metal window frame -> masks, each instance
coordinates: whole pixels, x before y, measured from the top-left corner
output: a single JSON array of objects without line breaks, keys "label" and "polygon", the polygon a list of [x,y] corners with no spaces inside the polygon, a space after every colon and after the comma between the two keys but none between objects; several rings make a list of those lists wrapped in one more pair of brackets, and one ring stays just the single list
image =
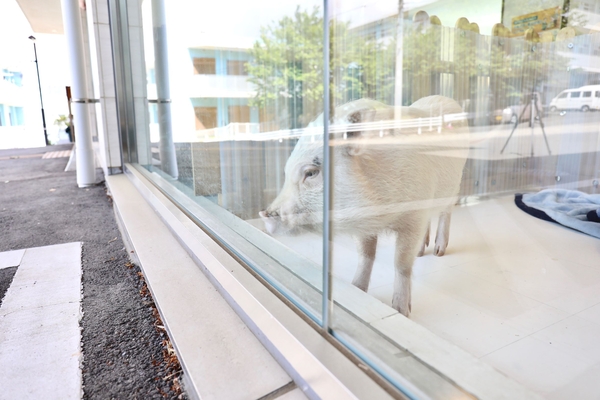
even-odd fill
[{"label": "metal window frame", "polygon": [[135,124],[134,98],[129,33],[128,25],[127,4],[127,0],[107,0],[109,13],[109,21],[113,58],[113,63],[115,82],[115,90],[119,133],[122,150],[121,154],[122,160],[122,164],[129,162],[133,163],[138,162],[138,155]]}]

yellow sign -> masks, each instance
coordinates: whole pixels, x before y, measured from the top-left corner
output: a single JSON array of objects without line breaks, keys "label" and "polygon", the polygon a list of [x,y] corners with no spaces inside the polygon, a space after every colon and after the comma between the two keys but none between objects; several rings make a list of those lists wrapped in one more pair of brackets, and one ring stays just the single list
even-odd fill
[{"label": "yellow sign", "polygon": [[512,18],[512,25],[511,30],[513,35],[523,34],[527,29],[532,28],[538,32],[554,29],[558,29],[560,27],[561,13],[561,8],[559,7],[552,8],[519,16]]}]

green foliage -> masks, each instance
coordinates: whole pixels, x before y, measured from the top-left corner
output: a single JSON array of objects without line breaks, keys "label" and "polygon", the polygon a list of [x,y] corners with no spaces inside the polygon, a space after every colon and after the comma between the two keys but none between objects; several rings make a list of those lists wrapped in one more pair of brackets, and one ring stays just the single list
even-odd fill
[{"label": "green foliage", "polygon": [[[305,125],[322,111],[324,94],[323,79],[323,19],[319,7],[314,7],[311,11],[301,10],[299,6],[292,17],[287,16],[269,26],[262,27],[260,38],[255,43],[251,53],[253,61],[248,64],[249,81],[255,85],[257,92],[250,104],[266,110],[279,110],[275,114],[286,116],[287,120],[279,124],[294,128]],[[390,71],[384,71],[382,62],[387,46],[356,31],[351,31],[347,22],[333,20],[330,25],[330,63],[332,94],[333,101],[337,104],[360,97],[375,97],[384,90],[385,85],[381,84],[381,78],[393,72],[393,65]]]},{"label": "green foliage", "polygon": [[60,127],[65,126],[65,127],[69,125],[69,119],[67,116],[63,115],[59,115],[58,118],[55,119],[54,124]]},{"label": "green foliage", "polygon": [[[461,102],[483,101],[491,109],[520,103],[526,94],[536,91],[554,91],[554,86],[564,84],[569,59],[561,55],[556,43],[530,43],[521,38],[500,38],[482,35],[475,32],[435,25],[420,25],[406,22],[402,38],[402,77],[403,103],[408,104],[424,96],[443,93]],[[322,112],[324,95],[323,80],[323,19],[319,8],[315,7],[310,11],[297,8],[294,14],[262,28],[260,38],[251,50],[252,60],[247,67],[249,79],[256,87],[256,94],[250,105],[258,107],[275,121],[278,128],[296,128],[304,126]],[[332,104],[338,105],[357,98],[368,97],[394,105],[397,42],[395,33],[396,21],[392,18],[364,26],[351,28],[347,22],[332,20],[330,24],[330,79]],[[384,27],[389,34],[380,37]]]},{"label": "green foliage", "polygon": [[257,90],[256,96],[251,100],[250,105],[265,109],[273,108],[284,103],[322,102],[323,92],[322,78],[323,54],[322,38],[323,36],[322,19],[316,6],[311,12],[301,12],[299,6],[292,17],[286,16],[272,26],[262,27],[260,38],[255,44],[251,51],[252,61],[247,66],[249,81],[253,83]]}]

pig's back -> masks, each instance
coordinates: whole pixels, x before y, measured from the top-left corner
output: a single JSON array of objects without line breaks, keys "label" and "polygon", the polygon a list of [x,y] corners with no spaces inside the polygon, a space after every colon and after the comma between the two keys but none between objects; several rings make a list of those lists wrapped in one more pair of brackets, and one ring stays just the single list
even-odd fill
[{"label": "pig's back", "polygon": [[[341,209],[355,210],[352,216],[342,214],[355,225],[360,223],[364,230],[374,232],[386,229],[395,229],[405,213],[421,212],[430,214],[454,204],[459,190],[464,166],[468,152],[468,127],[465,121],[458,121],[450,128],[446,124],[440,134],[435,128],[430,133],[427,126],[418,134],[416,129],[402,129],[382,138],[377,136],[370,138],[367,150],[361,157],[353,158],[348,166],[348,173],[338,193]],[[416,102],[403,113],[403,119],[409,116],[413,118],[435,116],[439,116],[440,111],[445,114],[462,114],[462,109],[454,100],[440,96],[430,96]],[[343,178],[339,174],[335,178]]]}]

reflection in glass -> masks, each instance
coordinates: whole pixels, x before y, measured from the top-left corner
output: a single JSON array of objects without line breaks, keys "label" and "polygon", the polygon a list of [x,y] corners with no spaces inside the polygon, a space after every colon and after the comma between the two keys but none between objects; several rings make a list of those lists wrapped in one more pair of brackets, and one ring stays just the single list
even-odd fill
[{"label": "reflection in glass", "polygon": [[[472,365],[489,364],[532,392],[562,396],[579,380],[600,390],[589,378],[600,361],[597,345],[579,338],[600,334],[596,318],[600,286],[596,238],[533,218],[515,206],[515,198],[532,209],[531,196],[547,189],[598,195],[600,158],[600,104],[600,33],[592,28],[600,10],[578,2],[568,14],[549,2],[540,9],[532,3],[455,1],[420,4],[406,2],[399,12],[397,1],[334,1],[325,19],[321,3],[300,4],[267,0],[255,3],[224,2],[208,9],[197,1],[166,7],[172,137],[178,175],[175,181],[165,166],[165,136],[161,134],[160,67],[153,43],[152,11],[146,1],[144,21],[148,87],[151,128],[153,164],[145,166],[177,193],[186,195],[201,225],[318,323],[322,321],[323,224],[331,223],[330,253],[334,307],[328,330],[398,388],[410,394],[446,398],[486,394],[479,378],[464,383],[464,366],[437,358],[459,349]],[[329,74],[324,74],[324,24],[329,28]],[[569,361],[578,367],[554,380],[556,368]],[[324,220],[324,195],[332,195],[331,221]],[[436,345],[412,346],[417,335]],[[331,147],[324,148],[324,122]],[[433,354],[426,350],[438,346],[448,350]],[[331,173],[331,185],[323,183],[325,172]]]},{"label": "reflection in glass", "polygon": [[[285,163],[306,126],[322,111],[323,97],[323,18],[320,6],[271,3],[269,12],[257,18],[240,18],[254,12],[254,5],[236,5],[236,16],[231,16],[229,4],[215,6],[208,15],[201,5],[189,3],[190,9],[168,4],[164,10],[149,7],[154,1],[144,3],[144,26],[148,76],[156,78],[147,85],[149,99],[161,96],[160,66],[168,62],[170,69],[169,83],[171,91],[172,128],[178,175],[170,184],[210,212],[215,221],[199,221],[224,240],[225,244],[313,318],[318,321],[321,308],[320,244],[311,246],[311,254],[320,254],[316,262],[308,261],[302,253],[286,250],[267,252],[276,242],[265,233],[259,215],[283,188]],[[161,147],[164,141],[160,123],[162,102],[151,103],[150,113],[157,113],[158,124],[151,123],[154,163],[148,168],[169,180]],[[151,22],[162,18],[167,21],[168,54],[159,55]],[[196,7],[199,11],[195,16],[208,16],[201,24],[189,15]],[[322,141],[322,126],[313,124],[312,128],[321,135],[314,140]]]}]

